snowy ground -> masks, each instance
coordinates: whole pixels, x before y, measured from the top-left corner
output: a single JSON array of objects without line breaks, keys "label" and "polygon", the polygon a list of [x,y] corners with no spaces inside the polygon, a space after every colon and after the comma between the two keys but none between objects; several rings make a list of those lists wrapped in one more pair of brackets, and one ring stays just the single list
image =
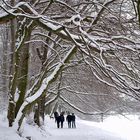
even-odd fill
[{"label": "snowy ground", "polygon": [[67,124],[65,121],[64,128],[62,129],[57,129],[54,120],[47,117],[45,124],[45,127],[42,129],[40,129],[36,126],[29,125],[25,124],[25,126],[23,129],[22,135],[24,138],[18,137],[20,136],[16,133],[16,129],[7,127],[7,121],[5,117],[1,115],[0,116],[0,140],[27,140],[25,137],[31,136],[32,138],[31,140],[80,140],[140,140],[139,132],[140,128],[140,121],[138,116],[126,116],[129,118],[127,119],[124,117],[120,116],[116,116],[107,118],[103,123],[99,123],[77,119],[77,128],[75,129],[69,129],[67,128]]},{"label": "snowy ground", "polygon": [[87,121],[77,120],[77,128],[75,129],[71,129],[73,128],[69,129],[67,128],[67,124],[66,122],[63,129],[59,128],[61,129],[57,129],[56,127],[56,123],[55,125],[54,120],[51,120],[51,124],[49,121],[46,125],[48,131],[50,135],[49,138],[49,140],[60,140],[58,139],[63,140],[123,140],[120,137],[115,134],[113,134],[95,126],[89,125],[90,123]]}]

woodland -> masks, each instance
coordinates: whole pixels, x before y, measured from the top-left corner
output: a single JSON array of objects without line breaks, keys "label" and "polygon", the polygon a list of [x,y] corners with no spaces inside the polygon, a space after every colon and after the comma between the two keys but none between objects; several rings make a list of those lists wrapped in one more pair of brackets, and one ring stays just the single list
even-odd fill
[{"label": "woodland", "polygon": [[19,130],[25,117],[30,116],[33,121],[39,126],[43,125],[46,113],[52,116],[55,110],[74,112],[81,117],[91,119],[97,121],[103,121],[103,117],[107,115],[134,113],[139,113],[140,109],[140,23],[140,0],[1,0],[0,3],[0,86],[0,111],[6,110],[9,123],[9,127],[17,126],[17,130]]}]

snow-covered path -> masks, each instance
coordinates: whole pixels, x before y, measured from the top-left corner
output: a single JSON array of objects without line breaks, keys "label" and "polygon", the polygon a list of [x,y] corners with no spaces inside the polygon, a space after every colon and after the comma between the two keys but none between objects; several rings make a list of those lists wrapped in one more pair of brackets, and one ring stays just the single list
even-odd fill
[{"label": "snow-covered path", "polygon": [[19,136],[16,131],[16,128],[13,127],[11,128],[8,127],[8,123],[6,117],[7,116],[4,116],[0,115],[0,140],[27,140],[27,137],[29,137],[33,140],[140,140],[139,134],[140,126],[140,115],[130,115],[126,117],[130,119],[127,119],[121,116],[111,116],[104,121],[103,123],[99,123],[91,121],[86,121],[79,119],[76,120],[77,128],[75,129],[68,129],[67,126],[67,122],[64,123],[64,128],[62,129],[57,129],[55,124],[54,119],[50,119],[47,115],[44,127],[40,129],[38,126],[30,125],[25,121],[24,127],[21,129],[21,133],[22,137]]},{"label": "snow-covered path", "polygon": [[76,129],[72,129],[71,127],[71,129],[67,128],[67,124],[65,121],[64,126],[64,128],[60,129],[62,128],[56,128],[56,125],[53,119],[52,119],[47,123],[46,124],[46,131],[48,132],[49,136],[48,140],[125,140],[116,135],[101,129],[96,127],[87,125],[83,123],[82,124],[82,120],[78,120],[76,124],[77,124],[77,128]]}]

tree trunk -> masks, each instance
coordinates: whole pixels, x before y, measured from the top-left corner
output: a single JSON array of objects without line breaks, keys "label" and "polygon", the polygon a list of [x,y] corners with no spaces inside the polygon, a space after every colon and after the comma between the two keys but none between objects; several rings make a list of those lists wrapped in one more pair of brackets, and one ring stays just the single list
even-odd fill
[{"label": "tree trunk", "polygon": [[1,82],[0,80],[1,84],[1,90],[0,88],[1,96],[2,101],[0,102],[1,106],[1,111],[6,109],[7,107],[8,106],[3,104],[3,103],[7,103],[8,97],[7,99],[8,95],[7,93],[8,91],[8,64],[9,66],[8,59],[8,53],[6,53],[10,50],[8,50],[9,48],[8,43],[9,45],[9,24],[5,25],[7,26],[2,26],[1,32],[2,31],[1,37],[2,41],[1,39],[2,43],[2,48],[1,53],[2,51],[1,58]]},{"label": "tree trunk", "polygon": [[34,121],[39,127],[40,125],[40,111],[39,113],[40,108],[39,104],[40,103],[36,104],[34,114]]},{"label": "tree trunk", "polygon": [[40,100],[40,116],[44,124],[45,116],[45,96],[42,96]]},{"label": "tree trunk", "polygon": [[[14,72],[14,61],[15,63],[14,58],[15,54],[14,56],[15,46],[15,31],[16,33],[15,26],[16,26],[15,23],[16,23],[14,19],[13,20],[12,19],[10,23],[11,25],[10,30],[11,36],[10,34],[11,39],[11,43],[10,52],[11,52],[10,59],[9,74],[10,75],[9,80],[9,88],[11,89],[12,84],[12,80]],[[9,99],[8,112],[7,116],[9,123],[9,127],[12,127],[14,120],[15,114],[15,110],[14,95],[13,93],[10,89],[9,95]],[[10,1],[12,6],[16,5],[15,4],[15,0],[12,0]]]},{"label": "tree trunk", "polygon": [[[20,107],[22,104],[23,103],[26,91],[28,82],[28,64],[29,60],[28,62],[29,58],[29,44],[25,45],[24,45],[20,51],[20,57],[19,64],[19,68],[18,81],[17,79],[18,83],[17,84],[19,92],[18,95],[19,93],[19,97],[16,103],[15,114],[15,118],[17,114],[20,108]],[[29,40],[30,36],[31,35],[29,35],[26,40]]]},{"label": "tree trunk", "polygon": [[[25,95],[27,86],[28,74],[28,68],[29,50],[29,46],[24,44],[25,41],[29,40],[30,36],[30,30],[26,28],[26,23],[28,24],[28,22],[26,22],[25,23],[21,25],[19,23],[19,26],[16,35],[17,33],[17,40],[16,38],[17,44],[13,43],[16,47],[15,53],[14,56],[14,73],[12,81],[11,80],[10,93],[9,101],[8,114],[9,126],[13,126],[12,125],[17,114],[24,100]],[[15,96],[18,97],[17,102],[15,100]],[[20,20],[21,21],[25,19],[20,19]]]}]

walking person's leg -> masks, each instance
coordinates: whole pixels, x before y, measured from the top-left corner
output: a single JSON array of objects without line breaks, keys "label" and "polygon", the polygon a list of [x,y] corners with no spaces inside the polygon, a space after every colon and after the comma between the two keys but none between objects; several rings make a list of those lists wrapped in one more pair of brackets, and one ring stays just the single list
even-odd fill
[{"label": "walking person's leg", "polygon": [[61,121],[61,128],[63,128],[63,121]]},{"label": "walking person's leg", "polygon": [[69,123],[71,129],[71,120]]},{"label": "walking person's leg", "polygon": [[59,121],[57,121],[57,128],[59,128]]},{"label": "walking person's leg", "polygon": [[76,128],[76,124],[74,120],[73,124],[74,122],[74,128]]},{"label": "walking person's leg", "polygon": [[73,120],[72,122],[72,129],[74,127]]},{"label": "walking person's leg", "polygon": [[71,122],[68,122],[68,128],[71,128]]}]

